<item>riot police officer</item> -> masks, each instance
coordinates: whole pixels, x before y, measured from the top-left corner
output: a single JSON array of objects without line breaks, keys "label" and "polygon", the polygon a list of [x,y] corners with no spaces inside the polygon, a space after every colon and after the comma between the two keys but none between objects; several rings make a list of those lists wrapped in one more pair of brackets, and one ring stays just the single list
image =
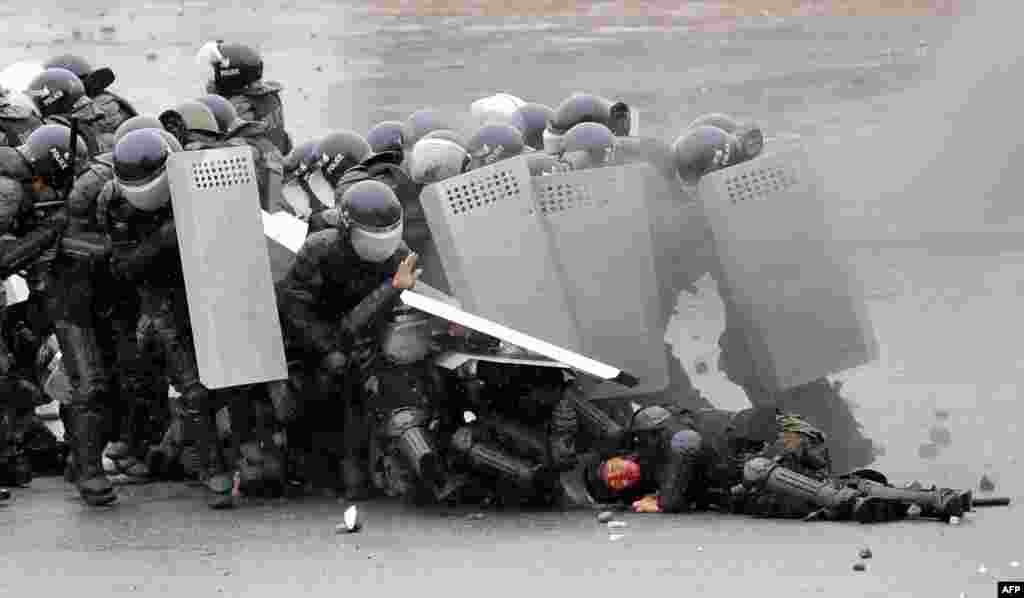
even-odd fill
[{"label": "riot police officer", "polygon": [[[838,386],[824,378],[781,393],[772,393],[760,382],[743,328],[743,319],[736,310],[735,302],[730,299],[732,291],[726,281],[712,244],[707,266],[715,279],[726,310],[726,327],[718,341],[720,349],[719,367],[731,381],[743,388],[752,405],[775,406],[781,409],[797,411],[825,432],[834,458],[841,468],[850,469],[868,464],[875,458],[874,443],[864,436],[847,400],[840,396]],[[727,115],[715,113],[697,118],[695,125],[675,141],[673,150],[680,178],[691,189],[707,174],[756,157],[763,149],[763,135],[759,127],[753,124],[741,125]],[[714,122],[743,134],[742,139],[722,129],[706,122]]]},{"label": "riot police officer", "polygon": [[138,334],[144,353],[152,352],[161,356],[171,382],[181,395],[181,414],[184,442],[194,447],[200,465],[200,478],[205,484],[210,506],[214,508],[228,508],[235,505],[232,495],[233,474],[217,441],[214,415],[223,405],[217,404],[221,397],[208,389],[200,381],[194,349],[186,295],[171,205],[165,162],[173,151],[158,130],[143,129],[129,133],[117,143],[113,154],[115,180],[105,186],[99,200],[101,223],[113,240],[114,252],[110,269],[115,284],[126,284],[137,290],[141,301]]},{"label": "riot police officer", "polygon": [[122,123],[139,114],[133,105],[124,98],[108,89],[115,79],[114,73],[107,67],[95,68],[81,56],[70,54],[64,54],[50,59],[44,64],[44,68],[62,68],[74,73],[83,83],[86,96],[91,99],[102,118],[96,122],[95,127],[98,133],[113,134]]},{"label": "riot police officer", "polygon": [[281,96],[283,89],[280,83],[263,79],[264,61],[257,49],[238,43],[224,43],[219,41],[214,44],[207,58],[212,77],[208,82],[206,92],[226,97],[235,107],[240,118],[247,121],[261,122],[266,126],[268,137],[284,156],[293,150],[292,140],[286,129],[285,118]]},{"label": "riot police officer", "polygon": [[544,150],[543,135],[548,123],[556,116],[554,110],[547,105],[536,103],[527,103],[517,108],[511,123],[521,131],[526,145],[535,150]]},{"label": "riot police officer", "polygon": [[27,140],[30,133],[43,124],[37,109],[33,104],[31,108],[18,102],[15,94],[20,92],[0,88],[0,146],[16,147],[22,144]]},{"label": "riot police officer", "polygon": [[281,210],[281,192],[284,156],[271,139],[269,128],[261,122],[240,120],[233,104],[221,96],[212,93],[197,99],[210,109],[217,121],[224,141],[240,140],[252,148],[254,156],[254,164],[258,174],[257,184],[260,193],[262,209],[272,213]]},{"label": "riot police officer", "polygon": [[71,71],[61,68],[48,68],[32,79],[25,92],[33,101],[38,108],[44,122],[70,126],[70,118],[73,117],[79,120],[79,129],[91,156],[111,150],[113,142],[113,132],[101,132],[98,127],[103,118],[92,100],[87,96],[83,82]]},{"label": "riot police officer", "polygon": [[[389,186],[378,181],[366,180],[351,185],[341,197],[339,226],[317,232],[308,237],[288,274],[278,285],[279,308],[289,354],[317,389],[316,397],[306,391],[302,419],[311,457],[323,456],[326,451],[341,453],[344,484],[351,498],[366,496],[367,431],[368,427],[360,390],[365,378],[360,368],[374,352],[376,342],[369,328],[394,306],[402,290],[412,288],[416,282],[416,255],[410,253],[402,240],[403,207]],[[332,410],[330,396],[343,396],[344,414]],[[336,425],[344,419],[343,447],[338,451]]]},{"label": "riot police officer", "polygon": [[499,123],[489,123],[479,128],[467,142],[466,149],[472,159],[467,170],[471,170],[495,163],[502,160],[518,156],[524,152],[526,148],[522,134],[519,130],[511,125]]}]

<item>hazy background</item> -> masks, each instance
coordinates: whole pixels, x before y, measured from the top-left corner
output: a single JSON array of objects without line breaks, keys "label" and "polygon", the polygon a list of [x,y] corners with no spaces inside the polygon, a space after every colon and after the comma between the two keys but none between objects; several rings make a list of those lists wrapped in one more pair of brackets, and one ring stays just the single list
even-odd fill
[{"label": "hazy background", "polygon": [[[576,90],[624,99],[640,111],[640,133],[672,140],[700,113],[720,110],[759,120],[770,137],[799,137],[812,147],[836,230],[863,280],[882,352],[879,362],[840,375],[869,434],[888,448],[877,465],[898,480],[915,479],[973,488],[984,471],[995,477],[1000,492],[1023,498],[1020,394],[1024,381],[1020,300],[1024,287],[1024,217],[1017,190],[1023,174],[1016,166],[1021,8],[1009,0],[957,5],[958,18],[947,2],[751,2],[743,9],[707,3],[472,2],[473,15],[454,14],[442,4],[308,2],[68,2],[12,0],[0,5],[0,65],[72,50],[116,70],[118,89],[149,113],[203,93],[192,57],[202,42],[218,37],[258,44],[266,55],[266,76],[284,83],[287,123],[298,143],[338,127],[365,132],[373,123],[429,106],[461,114],[479,97],[502,91],[553,105]],[[786,524],[724,518],[634,518],[627,539],[615,543],[589,519],[534,516],[476,523],[383,511],[360,538],[334,537],[337,505],[271,506],[222,516],[204,511],[188,490],[146,487],[109,515],[89,514],[56,483],[40,483],[12,508],[0,510],[0,528],[11,531],[18,559],[0,560],[0,588],[19,588],[29,567],[50,577],[31,580],[36,594],[49,582],[56,593],[87,574],[97,590],[152,594],[271,595],[297,580],[315,594],[332,595],[350,587],[370,590],[384,578],[418,592],[428,578],[458,594],[563,591],[637,591],[636,576],[693,596],[762,591],[857,596],[991,596],[996,578],[1024,577],[1010,562],[1024,561],[1015,531],[1024,528],[1019,509],[989,510],[958,529],[927,523],[877,527]],[[715,371],[722,307],[707,279],[696,296],[682,295],[669,338],[697,385],[723,407],[744,406],[743,394]],[[849,572],[859,543],[871,543],[876,555],[866,576]],[[532,574],[503,589],[493,584],[508,566]],[[197,557],[198,547],[214,545],[221,557]],[[225,578],[213,565],[219,560],[235,574]],[[381,557],[374,561],[356,549],[359,543]]]}]

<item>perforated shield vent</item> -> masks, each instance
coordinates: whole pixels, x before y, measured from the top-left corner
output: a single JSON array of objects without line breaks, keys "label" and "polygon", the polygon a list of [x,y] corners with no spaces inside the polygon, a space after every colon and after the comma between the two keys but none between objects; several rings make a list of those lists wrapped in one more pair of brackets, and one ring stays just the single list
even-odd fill
[{"label": "perforated shield vent", "polygon": [[585,185],[562,183],[555,184],[545,183],[537,181],[535,185],[534,191],[538,206],[542,214],[548,215],[578,208],[596,207],[608,205],[607,199],[593,197]]},{"label": "perforated shield vent", "polygon": [[251,161],[241,156],[225,158],[216,158],[192,163],[192,177],[195,188],[205,190],[221,189],[248,184],[255,180]]},{"label": "perforated shield vent", "polygon": [[473,177],[473,172],[459,177],[459,182],[443,184],[445,203],[450,213],[454,215],[466,214],[474,210],[485,207],[496,202],[511,199],[518,199],[521,193],[520,183],[512,170],[497,169],[485,172]]},{"label": "perforated shield vent", "polygon": [[725,186],[730,203],[734,205],[740,202],[766,198],[768,194],[784,191],[797,184],[797,180],[794,173],[780,167],[765,167],[751,170],[725,179]]}]

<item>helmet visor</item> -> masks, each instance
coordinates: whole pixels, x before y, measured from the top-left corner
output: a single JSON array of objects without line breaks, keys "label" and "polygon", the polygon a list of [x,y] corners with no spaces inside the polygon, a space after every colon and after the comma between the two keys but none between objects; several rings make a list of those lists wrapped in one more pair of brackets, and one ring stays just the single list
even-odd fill
[{"label": "helmet visor", "polygon": [[402,240],[403,232],[403,224],[400,220],[396,225],[392,226],[390,230],[384,231],[370,231],[354,225],[351,229],[351,239],[353,247],[361,259],[375,263],[381,263],[391,258],[398,248]]}]

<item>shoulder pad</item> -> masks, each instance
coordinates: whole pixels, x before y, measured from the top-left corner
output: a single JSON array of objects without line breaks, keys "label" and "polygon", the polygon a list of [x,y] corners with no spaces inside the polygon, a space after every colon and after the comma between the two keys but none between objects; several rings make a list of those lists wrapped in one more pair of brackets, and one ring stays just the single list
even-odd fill
[{"label": "shoulder pad", "polygon": [[16,206],[21,205],[21,202],[26,199],[26,195],[24,187],[22,183],[10,177],[0,175],[0,205],[7,206]]},{"label": "shoulder pad", "polygon": [[28,164],[20,153],[15,148],[5,147],[0,147],[0,176],[7,176],[17,180],[27,180],[32,177]]},{"label": "shoulder pad", "polygon": [[242,93],[248,96],[261,96],[274,94],[278,94],[283,90],[283,86],[279,82],[263,80],[255,83],[246,88]]},{"label": "shoulder pad", "polygon": [[226,134],[226,139],[230,139],[240,137],[252,137],[266,134],[267,128],[264,123],[255,121],[245,121],[237,126]]},{"label": "shoulder pad", "polygon": [[108,90],[104,90],[101,94],[97,94],[96,98],[93,99],[96,101],[101,97],[105,95],[113,99],[119,106],[124,113],[130,118],[138,115],[138,113],[132,104],[118,94]]},{"label": "shoulder pad", "polygon": [[0,104],[0,119],[11,120],[19,120],[32,118],[34,115],[28,108],[11,103],[6,104]]},{"label": "shoulder pad", "polygon": [[336,228],[326,228],[310,234],[307,238],[301,252],[317,254],[321,253],[343,239],[342,232]]}]

